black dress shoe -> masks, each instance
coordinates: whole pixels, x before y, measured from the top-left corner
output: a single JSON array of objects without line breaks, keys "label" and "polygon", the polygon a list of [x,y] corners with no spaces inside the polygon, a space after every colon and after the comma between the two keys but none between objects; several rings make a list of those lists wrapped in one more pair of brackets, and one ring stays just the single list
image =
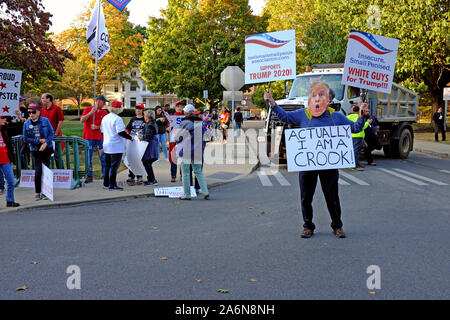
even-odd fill
[{"label": "black dress shoe", "polygon": [[116,186],[112,187],[109,187],[109,190],[114,190],[123,191],[124,189],[120,187]]},{"label": "black dress shoe", "polygon": [[7,202],[7,205],[5,206],[10,207],[16,207],[20,206],[20,204],[15,202]]}]

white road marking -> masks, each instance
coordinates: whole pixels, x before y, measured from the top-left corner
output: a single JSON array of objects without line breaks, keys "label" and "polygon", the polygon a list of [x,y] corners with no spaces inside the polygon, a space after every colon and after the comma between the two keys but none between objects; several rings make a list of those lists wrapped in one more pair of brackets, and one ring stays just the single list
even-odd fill
[{"label": "white road marking", "polygon": [[409,177],[388,169],[379,168],[378,170],[382,171],[390,175],[398,177],[405,180],[413,183],[417,185],[424,186],[429,184],[423,182]]},{"label": "white road marking", "polygon": [[450,174],[450,171],[448,170],[438,170],[441,172],[445,173]]},{"label": "white road marking", "polygon": [[355,177],[352,175],[341,170],[339,171],[339,175],[341,175],[348,179],[360,185],[366,186],[370,185],[368,183],[360,179]]},{"label": "white road marking", "polygon": [[272,184],[270,180],[265,172],[264,173],[262,172],[258,172],[258,176],[262,185],[266,187],[268,186],[272,186]]},{"label": "white road marking", "polygon": [[338,183],[339,185],[343,185],[347,186],[351,184],[349,183],[344,180],[343,180],[339,177]]},{"label": "white road marking", "polygon": [[435,180],[429,178],[416,174],[404,170],[398,169],[394,169],[394,170],[407,175],[423,180],[437,185],[443,186],[448,185],[448,184]]},{"label": "white road marking", "polygon": [[279,172],[277,172],[273,174],[280,184],[282,186],[289,186],[291,185],[287,179]]}]

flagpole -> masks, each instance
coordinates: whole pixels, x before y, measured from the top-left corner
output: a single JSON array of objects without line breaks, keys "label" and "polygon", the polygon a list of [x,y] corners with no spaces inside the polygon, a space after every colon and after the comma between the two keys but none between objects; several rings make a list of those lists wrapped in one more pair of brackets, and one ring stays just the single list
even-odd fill
[{"label": "flagpole", "polygon": [[[96,46],[95,65],[95,70],[94,89],[94,108],[95,110],[96,96],[97,96],[96,92],[97,76],[98,58],[98,54],[99,34],[100,14],[101,4],[101,0],[98,0],[97,22],[96,31]],[[96,125],[95,124],[95,111],[93,115],[93,120],[92,124]]]}]

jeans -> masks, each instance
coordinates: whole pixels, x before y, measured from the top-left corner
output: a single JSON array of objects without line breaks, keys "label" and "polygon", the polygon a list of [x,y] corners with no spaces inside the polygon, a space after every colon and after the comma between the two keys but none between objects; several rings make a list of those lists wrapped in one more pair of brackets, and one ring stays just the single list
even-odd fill
[{"label": "jeans", "polygon": [[169,159],[168,155],[167,142],[167,137],[165,133],[161,134],[158,134],[157,136],[158,140],[161,145],[164,155],[166,159]]},{"label": "jeans", "polygon": [[150,160],[146,160],[142,161],[144,166],[147,173],[147,180],[148,182],[152,182],[156,181],[156,180],[152,166],[153,162],[157,161],[155,160],[157,159],[148,159]]},{"label": "jeans", "polygon": [[202,163],[200,162],[192,162],[188,160],[183,159],[182,162],[181,166],[183,179],[184,193],[184,197],[187,198],[191,198],[190,187],[190,167],[192,164],[193,171],[199,182],[203,195],[208,195],[209,193],[206,182],[205,178],[202,171]]},{"label": "jeans", "polygon": [[3,190],[5,189],[5,176],[2,170],[0,170],[0,189]]},{"label": "jeans", "polygon": [[14,202],[14,192],[15,182],[13,170],[11,162],[6,164],[0,164],[0,172],[2,176],[2,180],[3,180],[3,176],[6,177],[7,184],[7,188],[6,201],[9,202]]},{"label": "jeans", "polygon": [[241,122],[235,122],[236,128],[236,136],[239,137],[240,135],[241,128],[242,124]]},{"label": "jeans", "polygon": [[110,154],[104,153],[105,159],[105,169],[104,180],[103,185],[106,187],[113,188],[117,186],[116,178],[117,176],[117,172],[120,166],[122,157],[122,153],[114,154]]},{"label": "jeans", "polygon": [[41,191],[42,167],[42,163],[43,164],[48,167],[49,167],[50,163],[51,155],[53,153],[53,149],[52,148],[48,148],[43,151],[32,151],[33,161],[34,159],[35,171],[35,193],[40,195]]},{"label": "jeans", "polygon": [[326,170],[304,171],[299,173],[299,179],[301,199],[301,207],[304,223],[303,227],[314,230],[315,226],[313,222],[313,212],[312,203],[317,183],[318,177],[320,178],[320,182],[330,216],[332,221],[331,225],[332,229],[337,229],[342,227],[340,202],[338,192],[338,185],[339,173],[337,169],[332,169],[330,170]]},{"label": "jeans", "polygon": [[358,166],[360,153],[363,146],[363,138],[354,138],[352,139],[353,143],[354,152],[355,160],[355,168],[359,167]]},{"label": "jeans", "polygon": [[[90,169],[88,175],[88,177],[93,177],[93,170],[92,161],[93,153],[96,146],[99,150],[102,149],[103,149],[103,140],[88,140],[90,149],[89,152],[89,159]],[[105,176],[105,154],[103,154],[100,158],[102,169],[102,174],[104,178]]]}]

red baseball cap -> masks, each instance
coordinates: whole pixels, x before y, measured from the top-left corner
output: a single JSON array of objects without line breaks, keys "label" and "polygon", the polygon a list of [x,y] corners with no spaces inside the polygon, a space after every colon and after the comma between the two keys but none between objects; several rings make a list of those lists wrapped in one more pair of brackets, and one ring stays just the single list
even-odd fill
[{"label": "red baseball cap", "polygon": [[197,110],[193,113],[196,115],[200,114],[202,112],[199,110]]},{"label": "red baseball cap", "polygon": [[138,103],[138,105],[137,103],[135,107],[138,109],[145,109],[145,105],[142,103]]},{"label": "red baseball cap", "polygon": [[111,107],[116,108],[120,108],[122,107],[122,103],[119,101],[112,101],[111,103]]},{"label": "red baseball cap", "polygon": [[182,105],[183,105],[185,104],[181,101],[177,101],[175,104],[175,106],[177,106],[181,104]]},{"label": "red baseball cap", "polygon": [[37,103],[30,103],[27,107],[27,109],[35,110],[40,111],[41,108],[40,107]]}]

